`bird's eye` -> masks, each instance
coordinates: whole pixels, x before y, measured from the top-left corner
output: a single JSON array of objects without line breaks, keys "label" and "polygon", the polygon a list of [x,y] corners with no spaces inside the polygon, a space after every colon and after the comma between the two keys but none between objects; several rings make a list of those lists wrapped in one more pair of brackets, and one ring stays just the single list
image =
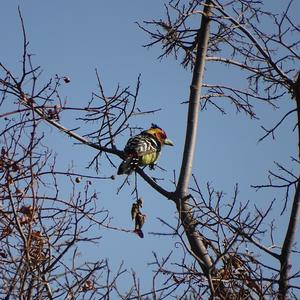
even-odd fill
[{"label": "bird's eye", "polygon": [[161,131],[160,136],[162,139],[166,139],[167,137],[165,133],[166,132],[162,132]]}]

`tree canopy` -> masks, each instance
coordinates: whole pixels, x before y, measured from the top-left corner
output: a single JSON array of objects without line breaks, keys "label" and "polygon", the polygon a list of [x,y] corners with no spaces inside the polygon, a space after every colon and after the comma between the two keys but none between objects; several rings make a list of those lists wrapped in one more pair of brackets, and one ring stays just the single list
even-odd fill
[{"label": "tree canopy", "polygon": [[[65,39],[78,41],[78,49],[85,40],[109,51],[97,58],[91,91],[91,81],[57,65],[58,61],[70,60],[74,64],[89,60],[89,51],[76,56],[78,50],[49,43],[47,49],[59,48],[60,58],[45,58],[39,67],[39,55],[31,45],[47,43],[48,32],[40,32],[40,41],[31,41],[32,24],[38,25],[23,5],[14,11],[19,23],[18,51],[0,51],[0,139],[1,145],[0,168],[0,298],[7,299],[177,299],[298,299],[300,294],[298,258],[300,194],[299,180],[300,144],[299,121],[300,117],[299,28],[296,11],[299,4],[292,0],[278,10],[259,1],[173,0],[159,5],[160,16],[134,20],[134,30],[147,39],[143,46],[158,55],[161,70],[171,67],[162,73],[152,66],[153,60],[140,48],[136,50],[134,39],[126,38],[121,22],[96,29],[91,32],[66,30]],[[175,143],[175,148],[162,150],[162,156],[155,168],[138,168],[131,176],[116,176],[117,168],[124,157],[123,148],[128,138],[149,127],[152,122],[161,125]],[[130,86],[119,84],[120,74],[131,74],[130,68],[139,70]],[[108,74],[100,68],[107,61],[112,64],[113,74]],[[108,4],[92,3],[88,10],[108,8]],[[127,17],[121,10],[110,16],[104,12],[108,18]],[[75,15],[90,19],[77,6]],[[54,76],[48,75],[47,67],[59,69]],[[58,26],[51,20],[45,20],[49,25]],[[2,48],[11,46],[9,38]],[[59,37],[49,36],[49,40],[54,41]],[[101,18],[93,20],[89,22],[102,22]],[[137,51],[133,55],[126,48]],[[144,85],[149,95],[143,93]],[[8,35],[13,36],[8,26]]]}]

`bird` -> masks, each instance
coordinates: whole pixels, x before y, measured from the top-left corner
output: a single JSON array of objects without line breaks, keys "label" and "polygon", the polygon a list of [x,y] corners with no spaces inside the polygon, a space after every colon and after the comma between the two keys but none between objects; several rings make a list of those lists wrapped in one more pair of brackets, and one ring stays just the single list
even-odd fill
[{"label": "bird", "polygon": [[158,126],[153,123],[150,128],[141,132],[141,133],[137,135],[132,137],[128,140],[123,152],[124,152],[124,158],[123,162],[119,166],[117,174],[119,175],[123,174],[130,175],[139,166],[148,166],[153,170],[154,166],[158,159],[161,151],[162,146],[167,145],[174,146],[173,142],[167,138],[165,131]]}]

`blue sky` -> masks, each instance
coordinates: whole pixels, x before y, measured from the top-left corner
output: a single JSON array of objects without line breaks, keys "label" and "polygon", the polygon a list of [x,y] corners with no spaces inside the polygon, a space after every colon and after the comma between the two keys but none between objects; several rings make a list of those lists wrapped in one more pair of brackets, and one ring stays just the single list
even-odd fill
[{"label": "blue sky", "polygon": [[[156,123],[166,130],[168,137],[174,141],[175,147],[165,148],[159,164],[169,172],[155,171],[157,175],[165,177],[164,186],[171,189],[172,170],[179,171],[184,139],[187,106],[180,103],[188,98],[191,72],[182,68],[171,57],[161,61],[156,59],[160,53],[158,48],[145,49],[141,46],[148,41],[148,37],[136,26],[136,21],[157,19],[164,16],[162,1],[133,0],[129,1],[17,1],[3,1],[0,13],[0,31],[2,42],[0,50],[0,60],[16,72],[20,67],[22,48],[21,29],[16,6],[20,6],[25,23],[30,52],[34,55],[34,63],[41,66],[43,73],[41,78],[45,82],[56,74],[70,77],[72,82],[60,91],[71,106],[83,106],[90,100],[92,92],[97,91],[95,68],[97,68],[108,94],[112,93],[117,85],[134,87],[139,73],[142,81],[138,104],[141,109],[148,110],[163,108],[159,113],[135,118],[131,124],[146,128],[152,123]],[[268,192],[256,193],[249,185],[267,182],[267,170],[275,168],[273,162],[277,161],[293,168],[290,157],[296,154],[296,134],[291,132],[295,124],[295,119],[289,119],[278,131],[278,139],[257,143],[263,132],[259,126],[271,127],[285,113],[292,107],[292,101],[287,97],[283,102],[283,109],[279,112],[260,104],[258,106],[259,120],[251,120],[229,108],[227,115],[223,116],[211,108],[200,113],[197,151],[194,168],[200,183],[204,187],[207,182],[211,182],[217,190],[224,190],[230,199],[235,183],[239,183],[240,199],[262,207],[273,199],[274,194]],[[165,200],[140,180],[140,193],[145,199],[144,211],[147,215],[147,222],[145,226],[146,238],[142,240],[131,234],[101,230],[102,240],[93,250],[84,251],[82,257],[89,255],[95,258],[108,256],[111,263],[116,266],[123,260],[126,268],[136,270],[141,279],[142,287],[151,288],[147,282],[152,268],[146,264],[152,260],[152,251],[156,251],[161,256],[166,256],[174,248],[175,240],[161,237],[154,237],[146,232],[169,231],[157,221],[158,217],[173,223],[177,221],[173,204]],[[132,198],[129,188],[115,196],[115,191],[122,182],[123,177],[110,183],[99,181],[92,182],[95,190],[100,193],[100,206],[110,210],[114,226],[129,228],[133,226],[129,217]],[[73,141],[45,125],[47,141],[58,154],[59,159],[66,168],[72,160],[75,170],[82,171],[94,176],[93,170],[84,169],[96,151],[80,146],[73,146]],[[228,81],[239,82],[240,78],[234,73],[226,73],[226,67],[221,74],[214,65],[208,66],[205,82],[211,83],[224,78]],[[71,128],[77,122],[67,116],[62,122]],[[119,149],[123,147],[128,137],[125,136],[117,142]],[[115,169],[106,169],[102,172],[108,176],[116,173]],[[282,228],[286,220],[281,220],[277,225]],[[282,1],[275,1],[276,7],[280,8]],[[300,10],[300,5],[298,1],[295,6],[295,11]],[[274,210],[274,217],[278,216],[278,211]],[[277,193],[280,200],[284,194]],[[279,238],[284,232],[279,229]]]}]

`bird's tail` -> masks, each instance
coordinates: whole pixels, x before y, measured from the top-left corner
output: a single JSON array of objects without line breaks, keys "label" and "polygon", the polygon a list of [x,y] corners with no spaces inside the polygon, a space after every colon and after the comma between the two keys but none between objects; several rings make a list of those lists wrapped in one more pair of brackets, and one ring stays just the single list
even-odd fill
[{"label": "bird's tail", "polygon": [[124,174],[129,175],[134,171],[138,164],[138,158],[132,157],[133,156],[126,158],[120,165],[118,169],[118,170],[117,174],[120,175]]}]

